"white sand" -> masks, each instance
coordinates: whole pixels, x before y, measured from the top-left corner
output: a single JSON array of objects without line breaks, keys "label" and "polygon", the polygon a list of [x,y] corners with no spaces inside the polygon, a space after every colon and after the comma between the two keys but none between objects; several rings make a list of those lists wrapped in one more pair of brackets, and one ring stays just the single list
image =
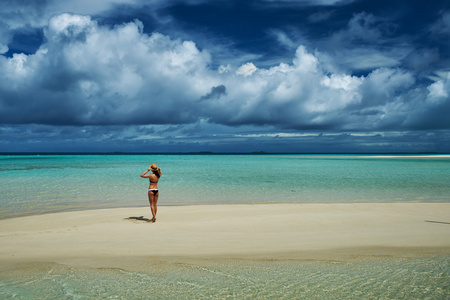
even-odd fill
[{"label": "white sand", "polygon": [[0,220],[0,263],[9,263],[33,261],[69,262],[102,259],[118,259],[144,257],[188,257],[278,258],[321,259],[350,258],[355,256],[443,254],[450,255],[450,204],[399,203],[393,204],[280,204],[242,205],[166,206],[159,206],[157,223],[126,219],[130,217],[152,217],[147,207],[96,210],[50,214]]}]

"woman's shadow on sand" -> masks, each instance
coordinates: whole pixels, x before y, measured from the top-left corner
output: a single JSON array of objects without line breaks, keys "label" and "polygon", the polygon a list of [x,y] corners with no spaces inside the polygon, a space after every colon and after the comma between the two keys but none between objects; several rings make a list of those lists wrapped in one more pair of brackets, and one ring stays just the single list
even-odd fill
[{"label": "woman's shadow on sand", "polygon": [[147,218],[144,218],[144,216],[139,216],[141,217],[129,217],[124,219],[127,220],[134,220],[138,221],[151,222],[151,220]]}]

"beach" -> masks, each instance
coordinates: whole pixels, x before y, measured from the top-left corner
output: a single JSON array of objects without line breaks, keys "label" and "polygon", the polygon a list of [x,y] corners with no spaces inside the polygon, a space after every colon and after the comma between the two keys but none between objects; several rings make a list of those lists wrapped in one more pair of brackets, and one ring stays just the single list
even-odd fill
[{"label": "beach", "polygon": [[383,255],[416,255],[440,253],[450,255],[450,204],[397,203],[380,204],[285,204],[160,206],[157,223],[149,223],[149,208],[121,208],[58,213],[0,220],[1,249],[0,262],[33,261],[51,261],[59,263],[71,262],[81,258],[88,264],[90,258],[95,265],[97,259],[109,258],[161,256],[172,257],[211,257],[218,256],[242,258],[254,256],[267,258],[338,259]]}]

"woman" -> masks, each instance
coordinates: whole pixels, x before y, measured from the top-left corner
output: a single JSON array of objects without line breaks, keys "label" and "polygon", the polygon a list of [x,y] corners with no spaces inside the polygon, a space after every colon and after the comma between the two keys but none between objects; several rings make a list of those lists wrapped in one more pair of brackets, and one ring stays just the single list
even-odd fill
[{"label": "woman", "polygon": [[[148,190],[148,199],[149,197],[150,206],[153,217],[150,222],[155,222],[156,220],[157,207],[157,203],[159,196],[159,192],[157,184],[161,175],[161,169],[155,164],[153,164],[149,167],[150,168],[140,175],[140,177],[145,178],[149,178],[150,182],[150,184]],[[146,173],[152,170],[152,174],[148,175]]]}]

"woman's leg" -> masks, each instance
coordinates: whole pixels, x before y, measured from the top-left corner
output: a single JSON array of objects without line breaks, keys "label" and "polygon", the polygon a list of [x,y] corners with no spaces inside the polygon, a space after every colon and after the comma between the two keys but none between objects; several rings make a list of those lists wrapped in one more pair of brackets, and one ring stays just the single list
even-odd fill
[{"label": "woman's leg", "polygon": [[148,194],[149,202],[151,210],[153,217],[151,220],[153,223],[156,219],[155,220],[156,212],[154,208],[155,207],[154,202],[155,202],[154,198],[155,200],[155,194],[154,196],[153,192],[149,191]]},{"label": "woman's leg", "polygon": [[153,203],[151,203],[152,207],[153,218],[152,221],[154,222],[156,221],[157,207],[157,203],[159,196],[159,191],[156,195],[152,195],[154,196],[153,199]]},{"label": "woman's leg", "polygon": [[151,220],[153,222],[157,221],[156,220],[157,207],[157,203],[159,196],[159,191],[156,195],[151,191],[149,191],[148,193],[149,203],[150,201],[150,206],[153,217]]}]

